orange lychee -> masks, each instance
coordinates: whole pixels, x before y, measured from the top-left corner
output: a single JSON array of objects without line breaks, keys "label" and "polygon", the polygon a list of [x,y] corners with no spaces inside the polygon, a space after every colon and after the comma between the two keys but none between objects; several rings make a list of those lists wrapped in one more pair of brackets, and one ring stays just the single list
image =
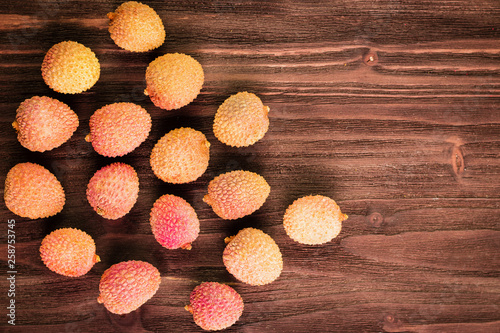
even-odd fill
[{"label": "orange lychee", "polygon": [[65,203],[65,194],[62,186],[55,176],[48,170],[42,166],[34,163],[20,163],[11,168],[7,175],[5,182],[4,198],[7,208],[15,214],[24,217],[32,219],[44,218],[55,215],[61,211]]},{"label": "orange lychee", "polygon": [[193,318],[196,324],[205,330],[221,330],[232,326],[240,317],[243,311],[244,305],[242,298],[233,288],[227,285],[215,282],[204,282],[194,288],[190,296],[190,304],[184,307],[186,310],[193,314]]},{"label": "orange lychee", "polygon": [[208,193],[204,196],[203,201],[212,207],[213,211],[220,217],[224,219],[237,219],[253,213],[263,205],[270,193],[270,187],[266,180],[261,176],[249,171],[238,170],[222,174],[214,178],[208,185]]},{"label": "orange lychee", "polygon": [[16,119],[12,125],[17,132],[19,142],[26,148],[32,151],[43,152],[57,148],[70,139],[77,128],[79,124],[78,116],[68,105],[58,100],[44,96],[35,96],[22,102],[16,112]]},{"label": "orange lychee", "polygon": [[96,254],[96,247],[93,238],[83,231],[72,228],[62,228],[52,232],[43,239],[40,249],[40,254],[43,262],[49,269],[57,273],[65,276],[76,277],[84,275],[101,259]]},{"label": "orange lychee", "polygon": [[176,184],[192,182],[199,178],[206,170],[209,164],[209,157],[210,144],[202,132],[189,128],[179,128],[171,131],[163,136],[155,145],[150,156],[150,164],[155,175],[163,181]]},{"label": "orange lychee", "polygon": [[88,201],[92,207],[98,214],[107,219],[117,219],[122,217],[130,211],[137,201],[139,189],[139,180],[136,172],[133,167],[124,163],[117,162],[106,166],[97,171],[89,181],[86,192]]},{"label": "orange lychee", "polygon": [[122,156],[131,152],[147,139],[151,128],[151,118],[149,114],[145,109],[138,105],[133,103],[115,103],[104,106],[93,113],[89,122],[90,132],[84,140],[91,143],[96,152],[104,156],[111,157]]},{"label": "orange lychee", "polygon": [[137,309],[154,296],[160,285],[161,279],[160,273],[157,268],[147,262],[130,260],[113,265],[104,272],[100,281],[98,303],[103,304],[109,312],[116,314],[127,314]]}]

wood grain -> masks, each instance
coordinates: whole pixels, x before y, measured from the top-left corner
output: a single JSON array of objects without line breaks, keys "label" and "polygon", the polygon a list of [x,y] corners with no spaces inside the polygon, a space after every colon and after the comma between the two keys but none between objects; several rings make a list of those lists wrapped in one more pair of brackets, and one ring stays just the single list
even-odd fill
[{"label": "wood grain", "polygon": [[[168,36],[162,48],[140,55],[119,49],[108,36],[106,15],[121,3],[116,1],[58,1],[12,2],[1,0],[0,5],[0,154],[0,183],[16,162],[37,162],[53,172],[65,188],[67,201],[63,212],[53,217],[34,221],[18,217],[1,205],[1,247],[2,277],[7,275],[7,219],[16,220],[16,326],[9,325],[4,314],[0,326],[2,332],[201,332],[185,309],[191,290],[204,280],[231,284],[242,296],[246,305],[241,319],[227,332],[500,332],[500,14],[500,4],[497,0],[317,1],[147,1],[163,19]],[[114,160],[100,156],[84,141],[91,113],[102,106],[119,101],[135,102],[146,108],[154,120],[150,136],[136,151]],[[70,105],[79,115],[80,125],[71,139],[59,148],[43,153],[33,153],[21,147],[11,126],[19,103],[35,95],[52,96]],[[156,108],[144,94],[144,71],[150,61],[167,52],[186,52],[201,61],[206,77],[202,92],[194,102],[180,110],[169,112]],[[260,228],[276,240],[285,258],[282,276],[269,286],[253,287],[238,282],[225,270],[221,256],[225,238],[248,226]],[[154,176],[149,165],[149,154],[156,141],[171,129],[189,126],[204,132],[212,145],[209,170],[194,183],[179,185],[165,184]],[[100,276],[111,264],[132,259],[148,261],[160,269],[163,281],[157,294],[140,309],[126,316],[112,315],[96,302]],[[91,90],[78,95],[61,95],[50,90],[41,79],[40,68],[45,52],[55,43],[72,39],[92,48],[101,62],[101,78]],[[258,172],[267,179],[273,190],[263,207],[252,215],[236,221],[221,221],[202,200],[209,181],[218,174],[238,168]],[[283,211],[297,198],[311,193],[331,196],[349,216],[339,237],[324,246],[301,246],[287,237],[282,226]],[[270,129],[262,141],[250,147],[237,149],[222,145],[213,135],[212,120],[218,106],[230,95],[243,90],[256,93],[270,109]],[[116,160],[131,164],[138,172],[141,186],[138,202],[126,217],[110,222],[95,214],[86,200],[85,188],[94,171]],[[70,279],[51,273],[42,263],[37,252],[44,236],[60,227],[77,227],[93,235],[101,261],[84,277]],[[149,224],[149,212],[156,198],[167,193],[180,195],[193,205],[201,221],[201,232],[191,251],[165,250],[154,240]],[[8,304],[6,278],[1,278],[2,307]]]}]

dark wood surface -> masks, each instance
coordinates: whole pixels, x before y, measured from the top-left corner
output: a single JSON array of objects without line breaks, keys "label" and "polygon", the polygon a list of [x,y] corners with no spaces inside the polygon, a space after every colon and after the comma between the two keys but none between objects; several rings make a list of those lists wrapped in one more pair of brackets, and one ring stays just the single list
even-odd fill
[{"label": "dark wood surface", "polygon": [[[205,280],[231,284],[242,296],[246,305],[241,319],[227,332],[500,332],[500,4],[498,0],[262,1],[147,1],[163,19],[167,34],[165,45],[149,53],[135,54],[119,49],[109,37],[106,14],[122,3],[118,1],[0,1],[0,181],[3,185],[8,170],[18,162],[37,162],[56,174],[66,191],[67,201],[62,213],[48,219],[30,220],[13,215],[2,202],[0,213],[1,302],[0,331],[25,332],[201,332],[184,308],[194,287]],[[123,158],[100,157],[85,140],[90,115],[101,106],[118,101],[136,102],[148,110],[154,120],[150,136],[138,149]],[[71,139],[59,148],[43,153],[30,152],[19,144],[11,125],[20,102],[37,94],[61,99],[77,112],[81,124]],[[207,77],[202,92],[194,102],[178,111],[158,110],[143,93],[145,69],[150,61],[167,52],[186,52],[200,61]],[[222,264],[223,239],[248,226],[260,228],[276,240],[284,256],[284,269],[280,279],[266,286],[252,287],[235,281]],[[191,184],[169,185],[156,178],[149,167],[149,156],[154,143],[169,130],[187,125],[203,132],[212,144],[210,166],[203,176]],[[158,293],[140,309],[126,316],[112,315],[96,302],[100,276],[111,264],[132,259],[148,261],[158,267],[163,279]],[[53,93],[42,80],[40,69],[45,52],[55,43],[73,39],[93,49],[101,63],[101,78],[92,89],[77,96]],[[272,187],[270,197],[258,212],[236,221],[221,221],[202,200],[210,180],[216,175],[237,168],[261,173]],[[338,238],[323,246],[303,246],[288,239],[281,224],[284,211],[297,197],[319,193],[335,199],[348,217]],[[262,141],[248,148],[229,148],[216,140],[211,127],[216,108],[230,95],[242,90],[256,93],[270,109],[270,129]],[[116,160],[131,164],[140,174],[140,198],[130,213],[118,221],[100,218],[87,203],[84,189],[95,170]],[[62,227],[78,227],[94,237],[102,261],[82,278],[67,278],[48,271],[40,260],[38,249],[45,234]],[[153,239],[148,219],[153,202],[165,193],[180,195],[192,204],[201,220],[201,233],[190,251],[164,249]],[[7,220],[16,219],[16,326],[7,325]]]}]

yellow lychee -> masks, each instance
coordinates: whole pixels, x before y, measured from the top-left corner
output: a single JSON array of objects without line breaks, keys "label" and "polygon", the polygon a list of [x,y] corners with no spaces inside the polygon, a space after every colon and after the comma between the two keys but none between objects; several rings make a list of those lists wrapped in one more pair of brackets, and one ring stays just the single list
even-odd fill
[{"label": "yellow lychee", "polygon": [[308,195],[300,198],[294,201],[286,210],[283,221],[284,228],[288,236],[299,243],[313,245],[326,243],[330,241],[340,233],[342,227],[342,223],[348,216],[342,213],[338,205],[333,199],[320,195]]},{"label": "yellow lychee", "polygon": [[145,52],[160,47],[163,43],[165,39],[165,30],[161,19],[152,7],[135,1],[130,1],[122,3],[114,12],[106,14],[110,20],[109,25],[110,35],[114,42],[120,47],[126,50],[136,52]]},{"label": "yellow lychee", "polygon": [[223,262],[228,271],[237,279],[245,283],[252,285],[264,285],[272,282],[280,276],[283,266],[282,255],[278,246],[274,240],[269,235],[258,229],[252,228],[246,228],[239,231],[237,235],[232,237],[226,238],[227,245],[223,253]]},{"label": "yellow lychee", "polygon": [[45,82],[49,87],[58,92],[62,93],[73,94],[80,93],[89,89],[98,81],[100,74],[100,64],[94,52],[89,48],[77,42],[71,41],[63,41],[51,47],[45,56],[42,65],[42,75]]},{"label": "yellow lychee", "polygon": [[185,54],[173,53],[169,53],[157,58],[148,65],[146,72],[146,82],[147,86],[145,93],[157,107],[168,110],[178,109],[191,103],[199,94],[204,82],[204,73],[201,64],[191,56]]},{"label": "yellow lychee", "polygon": [[269,127],[269,120],[268,115],[269,111],[269,107],[263,105],[259,97],[252,93],[245,92],[241,92],[227,98],[218,109],[213,124],[214,135],[222,142],[230,146],[239,147],[245,147],[253,144],[264,137]]}]

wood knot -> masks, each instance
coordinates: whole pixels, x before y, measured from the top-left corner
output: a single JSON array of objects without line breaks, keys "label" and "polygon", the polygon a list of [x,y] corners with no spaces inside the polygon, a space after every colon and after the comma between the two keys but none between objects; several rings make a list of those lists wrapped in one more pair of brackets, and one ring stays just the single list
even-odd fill
[{"label": "wood knot", "polygon": [[385,315],[384,321],[388,322],[389,323],[394,323],[395,321],[395,317],[391,315],[387,315],[386,317]]},{"label": "wood knot", "polygon": [[384,220],[384,219],[383,215],[378,212],[375,212],[366,217],[368,221],[372,226],[376,227],[380,227],[383,224]]},{"label": "wood knot", "polygon": [[369,50],[363,57],[363,63],[368,66],[375,66],[378,62],[378,57],[377,52]]},{"label": "wood knot", "polygon": [[403,324],[400,320],[396,318],[392,315],[386,315],[383,320],[383,327],[384,331],[389,332],[400,332],[404,329]]},{"label": "wood knot", "polygon": [[464,155],[461,148],[462,147],[455,145],[452,150],[451,162],[454,173],[457,178],[461,178],[463,173],[465,169]]}]

